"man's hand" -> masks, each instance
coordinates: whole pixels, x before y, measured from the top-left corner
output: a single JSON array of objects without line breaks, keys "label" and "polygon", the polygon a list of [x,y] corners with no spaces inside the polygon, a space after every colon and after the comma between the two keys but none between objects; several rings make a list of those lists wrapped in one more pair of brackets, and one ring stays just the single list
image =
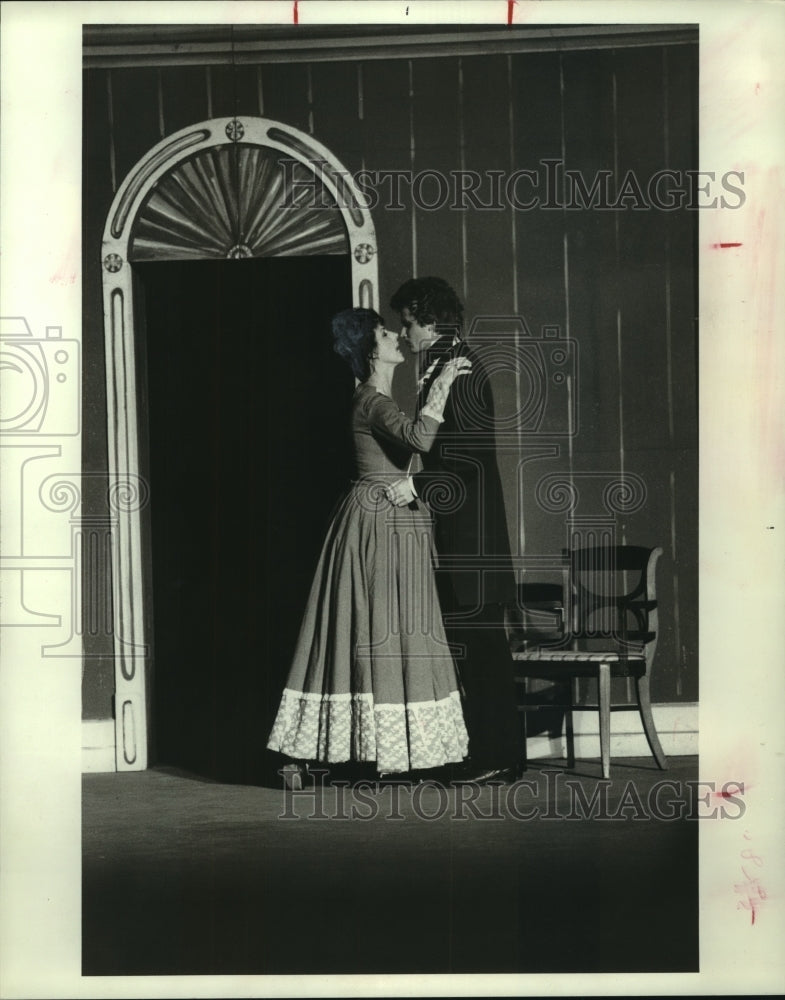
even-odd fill
[{"label": "man's hand", "polygon": [[415,499],[416,495],[413,488],[413,484],[410,476],[396,481],[386,488],[385,492],[388,499],[396,506],[405,506],[411,503]]},{"label": "man's hand", "polygon": [[440,373],[432,383],[427,397],[426,404],[428,410],[441,413],[445,406],[448,394],[453,383],[458,376],[471,373],[472,361],[468,358],[462,356],[446,362]]}]

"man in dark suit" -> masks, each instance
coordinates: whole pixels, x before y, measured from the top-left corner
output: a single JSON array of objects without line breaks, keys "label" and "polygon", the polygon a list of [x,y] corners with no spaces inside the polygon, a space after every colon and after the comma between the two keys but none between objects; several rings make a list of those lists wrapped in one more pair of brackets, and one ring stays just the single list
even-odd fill
[{"label": "man in dark suit", "polygon": [[409,279],[392,297],[390,306],[401,317],[403,335],[418,360],[418,409],[445,361],[461,355],[472,359],[472,371],[455,382],[445,408],[444,419],[432,450],[422,457],[422,470],[394,483],[389,492],[390,500],[399,505],[410,503],[415,495],[428,503],[434,514],[434,535],[440,567],[436,575],[448,639],[452,646],[464,690],[470,761],[454,778],[459,781],[515,780],[520,762],[520,739],[513,664],[504,627],[503,604],[515,600],[515,581],[512,569],[501,483],[495,455],[493,402],[490,383],[479,356],[461,336],[463,306],[452,288],[439,277]]}]

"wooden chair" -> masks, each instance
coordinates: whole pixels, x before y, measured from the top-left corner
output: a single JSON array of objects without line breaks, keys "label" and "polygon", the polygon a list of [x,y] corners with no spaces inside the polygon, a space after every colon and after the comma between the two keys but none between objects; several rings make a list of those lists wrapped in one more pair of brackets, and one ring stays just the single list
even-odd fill
[{"label": "wooden chair", "polygon": [[[565,712],[568,767],[574,767],[573,710],[599,710],[600,743],[603,778],[610,777],[610,712],[638,710],[651,752],[661,770],[668,767],[654,724],[650,699],[650,681],[657,640],[656,566],[663,550],[624,545],[577,549],[565,554],[565,578],[563,587],[551,584],[522,584],[517,619],[508,630],[517,673],[525,685],[534,678],[563,685],[567,696],[564,703],[533,701],[525,687],[523,703],[524,745],[527,733],[526,713],[559,704]],[[612,677],[632,677],[635,682],[637,704],[610,704]],[[575,685],[580,677],[596,678],[598,690],[598,704],[576,705]]]}]

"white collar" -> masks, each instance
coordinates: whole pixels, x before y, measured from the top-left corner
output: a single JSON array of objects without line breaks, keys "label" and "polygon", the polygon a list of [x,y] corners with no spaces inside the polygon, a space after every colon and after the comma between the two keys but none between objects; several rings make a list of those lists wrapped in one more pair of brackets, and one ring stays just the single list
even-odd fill
[{"label": "white collar", "polygon": [[[439,361],[441,358],[436,358],[431,363],[421,377],[418,379],[417,384],[418,390],[422,388],[427,378],[431,375]],[[458,334],[454,334],[450,347],[454,347],[462,340]]]}]

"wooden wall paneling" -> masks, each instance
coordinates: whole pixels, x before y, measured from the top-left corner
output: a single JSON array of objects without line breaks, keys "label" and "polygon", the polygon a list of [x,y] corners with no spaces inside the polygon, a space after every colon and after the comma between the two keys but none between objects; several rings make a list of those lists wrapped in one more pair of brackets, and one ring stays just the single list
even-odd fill
[{"label": "wooden wall paneling", "polygon": [[[452,208],[451,194],[444,202],[436,175],[444,176],[446,185],[452,185],[451,171],[457,170],[460,162],[459,125],[458,59],[414,59],[411,64],[410,141],[408,168],[413,178],[423,176],[422,184],[415,183],[412,193],[411,274],[392,275],[391,292],[409,276],[437,276],[446,280],[462,298],[462,224],[460,214]],[[412,357],[396,371],[395,385],[396,397],[405,412],[412,412],[416,396],[416,366]],[[389,325],[398,325],[398,317],[389,312],[389,295],[382,300],[382,311]],[[418,207],[418,199],[439,206],[432,209]]]},{"label": "wooden wall paneling", "polygon": [[258,80],[255,66],[223,64],[211,67],[212,106],[213,117],[244,115],[258,116]]},{"label": "wooden wall paneling", "polygon": [[[111,139],[109,125],[109,95],[106,70],[94,70],[83,73],[83,134],[82,202],[83,208],[82,254],[82,381],[83,403],[82,438],[82,466],[85,473],[104,473],[107,467],[106,420],[106,394],[100,250],[104,223],[113,197]],[[85,626],[83,637],[85,658],[82,682],[82,718],[87,719],[112,719],[112,698],[115,688],[112,637],[101,627],[94,633]],[[86,623],[99,619],[102,609],[98,593],[109,583],[107,577],[90,580],[91,566],[83,567],[83,616]],[[106,515],[103,489],[89,490],[82,488],[82,514],[86,521]],[[97,484],[96,480],[83,480]]]},{"label": "wooden wall paneling", "polygon": [[670,327],[673,439],[674,447],[697,449],[698,411],[698,357],[697,268],[696,256],[698,213],[683,210],[668,218]]},{"label": "wooden wall paneling", "polygon": [[[465,170],[476,171],[482,179],[479,198],[481,204],[492,203],[485,171],[495,171],[506,177],[510,174],[510,125],[507,60],[505,56],[470,57],[462,59],[463,79],[462,89],[464,154],[462,160]],[[488,208],[466,209],[468,300],[473,314],[508,315],[514,311],[514,279],[512,241],[512,211]]]},{"label": "wooden wall paneling", "polygon": [[[532,209],[517,209],[516,216],[518,272],[517,279],[519,309],[528,322],[533,333],[538,333],[543,325],[557,325],[566,329],[566,303],[563,260],[563,222],[561,210],[544,210],[536,203]],[[512,170],[529,169],[541,173],[540,161],[547,158],[558,159],[562,157],[562,139],[559,55],[555,53],[513,55],[511,68],[512,82],[511,96],[514,106],[513,125],[514,137]],[[517,186],[518,197],[522,203],[539,195],[523,178]]]},{"label": "wooden wall paneling", "polygon": [[[296,64],[266,64],[261,67],[261,77],[264,106],[264,116],[285,123],[308,133],[310,113],[308,75],[308,63]],[[257,96],[258,94],[258,74],[257,76]]]},{"label": "wooden wall paneling", "polygon": [[[577,502],[572,512],[576,519],[576,526],[581,536],[588,531],[607,531],[609,526],[615,534],[616,541],[621,543],[622,518],[619,514],[613,515],[613,505],[609,509],[607,490],[620,480],[618,448],[613,440],[609,440],[605,449],[592,451],[578,450],[574,452],[570,475],[576,492]],[[599,544],[601,536],[597,535],[592,544]],[[605,526],[610,517],[611,523]]]},{"label": "wooden wall paneling", "polygon": [[[460,161],[459,69],[457,59],[413,60],[413,87],[414,93],[413,120],[414,154],[413,169],[415,176],[432,172],[442,175],[451,188],[453,182],[451,172],[459,169]],[[443,278],[462,296],[462,226],[460,213],[453,208],[451,195],[442,208],[426,209],[415,206],[417,245],[416,273],[421,276],[435,275]],[[442,201],[436,179],[423,179],[420,194],[428,204]]]},{"label": "wooden wall paneling", "polygon": [[82,255],[83,272],[82,277],[83,373],[84,398],[91,403],[90,413],[95,419],[83,420],[82,441],[85,469],[106,469],[106,435],[104,415],[106,403],[104,355],[101,256],[101,244],[104,225],[114,194],[112,171],[112,137],[109,125],[109,96],[107,70],[93,70],[84,73],[83,93],[84,123],[82,135],[82,208],[83,212]]},{"label": "wooden wall paneling", "polygon": [[[82,720],[100,720],[113,718],[113,698],[115,691],[115,666],[112,651],[111,636],[100,635],[92,636],[87,632],[83,635],[84,663],[81,688],[82,696]],[[82,585],[85,598],[90,595],[91,580],[83,573]],[[105,587],[109,584],[106,578],[95,581],[98,586]],[[90,607],[85,607],[85,615],[90,614]]]},{"label": "wooden wall paneling", "polygon": [[[542,209],[536,199],[545,197],[540,160],[562,158],[561,86],[558,53],[513,55],[510,59],[510,86],[512,106],[511,171],[532,170],[541,182],[536,188],[524,178],[516,186],[518,201],[536,200],[532,209],[513,208],[516,251],[515,289],[518,313],[525,319],[533,336],[539,339],[544,326],[557,327],[567,335],[567,301],[564,270],[564,223],[562,210]],[[523,445],[551,444],[561,449],[556,459],[537,459],[519,466],[519,517],[522,522],[525,555],[558,555],[564,543],[563,516],[546,511],[536,499],[537,484],[541,478],[567,467],[567,439],[534,434],[523,437]],[[528,395],[526,385],[521,392]]]},{"label": "wooden wall paneling", "polygon": [[158,69],[111,69],[113,127],[112,131],[115,151],[118,187],[130,171],[144,154],[161,139],[159,107],[159,78]]},{"label": "wooden wall paneling", "polygon": [[618,144],[619,173],[622,179],[637,179],[636,193],[617,213],[619,232],[623,438],[625,450],[664,449],[669,447],[670,403],[672,396],[669,383],[667,302],[666,297],[667,261],[667,214],[657,208],[634,208],[640,192],[644,205],[648,205],[650,179],[662,168],[665,155],[665,132],[661,49],[653,48],[634,53],[622,51],[616,53]]},{"label": "wooden wall paneling", "polygon": [[360,118],[360,78],[359,65],[355,63],[324,62],[311,65],[312,85],[314,136],[337,156],[351,174],[356,174],[362,167],[363,151]]},{"label": "wooden wall paneling", "polygon": [[682,212],[669,220],[671,275],[671,359],[673,406],[673,438],[670,451],[673,530],[671,546],[673,555],[674,587],[678,600],[675,638],[678,663],[677,694],[680,700],[696,700],[698,696],[698,633],[697,612],[699,592],[698,571],[698,502],[699,496],[697,435],[698,431],[698,411],[697,360],[693,252],[696,244],[694,234],[697,213]]},{"label": "wooden wall paneling", "polygon": [[[667,215],[669,324],[672,397],[672,452],[671,487],[674,516],[673,551],[674,623],[674,656],[677,662],[676,695],[679,700],[697,700],[699,683],[698,611],[698,535],[697,514],[698,492],[698,387],[697,256],[699,211],[682,208]],[[697,93],[698,49],[691,46],[665,48],[663,55],[664,104],[666,109],[667,167],[681,172],[697,168]]]},{"label": "wooden wall paneling", "polygon": [[[571,208],[564,212],[567,238],[570,330],[578,345],[578,365],[576,391],[578,402],[578,432],[573,443],[575,453],[588,454],[616,451],[616,457],[606,471],[618,470],[619,416],[619,392],[617,320],[619,286],[616,213],[603,207]],[[575,174],[590,191],[596,177],[614,169],[615,153],[613,78],[613,53],[570,53],[563,56],[563,80],[565,95],[565,169]],[[584,204],[586,199],[576,191],[578,181],[568,181],[565,193],[571,204]],[[612,177],[608,185],[612,191],[614,184]]]},{"label": "wooden wall paneling", "polygon": [[502,317],[514,316],[516,309],[515,275],[514,212],[508,207],[492,207],[505,204],[494,188],[493,176],[509,177],[511,168],[510,73],[506,55],[464,58],[461,63],[461,109],[462,169],[479,174],[478,207],[470,207],[459,192],[462,221],[464,227],[466,256],[464,268],[467,294],[468,322],[479,316],[500,318],[484,322],[485,332],[499,331],[502,348],[513,352],[507,365],[497,367],[491,378],[497,424],[497,461],[502,483],[505,507],[497,516],[506,518],[513,551],[518,554],[521,536],[518,508],[519,498],[518,470],[520,457],[512,447],[517,443],[514,430],[503,423],[504,416],[518,412],[519,379],[515,370],[516,333],[514,327]]},{"label": "wooden wall paneling", "polygon": [[163,97],[163,114],[166,134],[171,134],[183,128],[208,118],[208,107],[205,68],[197,66],[183,66],[175,69],[165,67],[161,69],[161,82]]},{"label": "wooden wall paneling", "polygon": [[[668,214],[666,232],[669,249],[669,281],[671,364],[673,391],[674,444],[680,448],[697,448],[697,373],[698,341],[697,256],[699,211],[683,207]],[[667,110],[668,167],[681,173],[697,167],[697,50],[692,48],[670,47],[664,53],[665,102]],[[739,196],[728,194],[728,203],[734,205],[740,202]]]},{"label": "wooden wall paneling", "polygon": [[697,701],[699,692],[699,651],[698,618],[699,582],[698,576],[699,556],[699,541],[697,517],[697,506],[699,491],[699,474],[696,450],[671,451],[674,507],[675,513],[673,554],[674,596],[674,657],[678,663],[676,682],[676,696],[678,700]]},{"label": "wooden wall paneling", "polygon": [[111,166],[111,138],[109,128],[109,96],[107,84],[107,70],[94,70],[83,73],[83,116],[85,124],[83,130],[83,171],[82,175],[86,229],[84,233],[84,244],[93,243],[93,252],[97,259],[100,254],[100,246],[105,216],[114,194]]},{"label": "wooden wall paneling", "polygon": [[697,46],[680,46],[667,46],[662,49],[663,57],[664,102],[667,109],[667,121],[669,140],[669,154],[667,166],[679,169],[698,168],[698,131],[697,127],[699,50]]},{"label": "wooden wall paneling", "polygon": [[[663,94],[662,51],[654,47],[634,54],[623,50],[615,52],[617,181],[620,205],[616,212],[619,238],[620,384],[620,460],[623,470],[642,476],[646,486],[646,504],[636,516],[620,519],[621,541],[661,545],[668,557],[659,571],[663,621],[673,621],[672,550],[674,511],[670,493],[670,466],[668,454],[671,427],[667,268],[667,214],[649,206],[650,179],[661,168],[665,157],[665,124]],[[676,692],[672,634],[667,632],[658,648],[657,689]]]},{"label": "wooden wall paneling", "polygon": [[[373,171],[409,171],[411,162],[410,149],[409,60],[381,60],[364,67],[363,78],[364,117],[361,126],[362,141],[367,169]],[[372,211],[379,251],[380,308],[386,318],[390,296],[402,282],[413,275],[412,234],[412,209],[409,185],[402,182],[400,202],[391,197],[391,184],[389,180],[378,187],[379,203]]]}]

